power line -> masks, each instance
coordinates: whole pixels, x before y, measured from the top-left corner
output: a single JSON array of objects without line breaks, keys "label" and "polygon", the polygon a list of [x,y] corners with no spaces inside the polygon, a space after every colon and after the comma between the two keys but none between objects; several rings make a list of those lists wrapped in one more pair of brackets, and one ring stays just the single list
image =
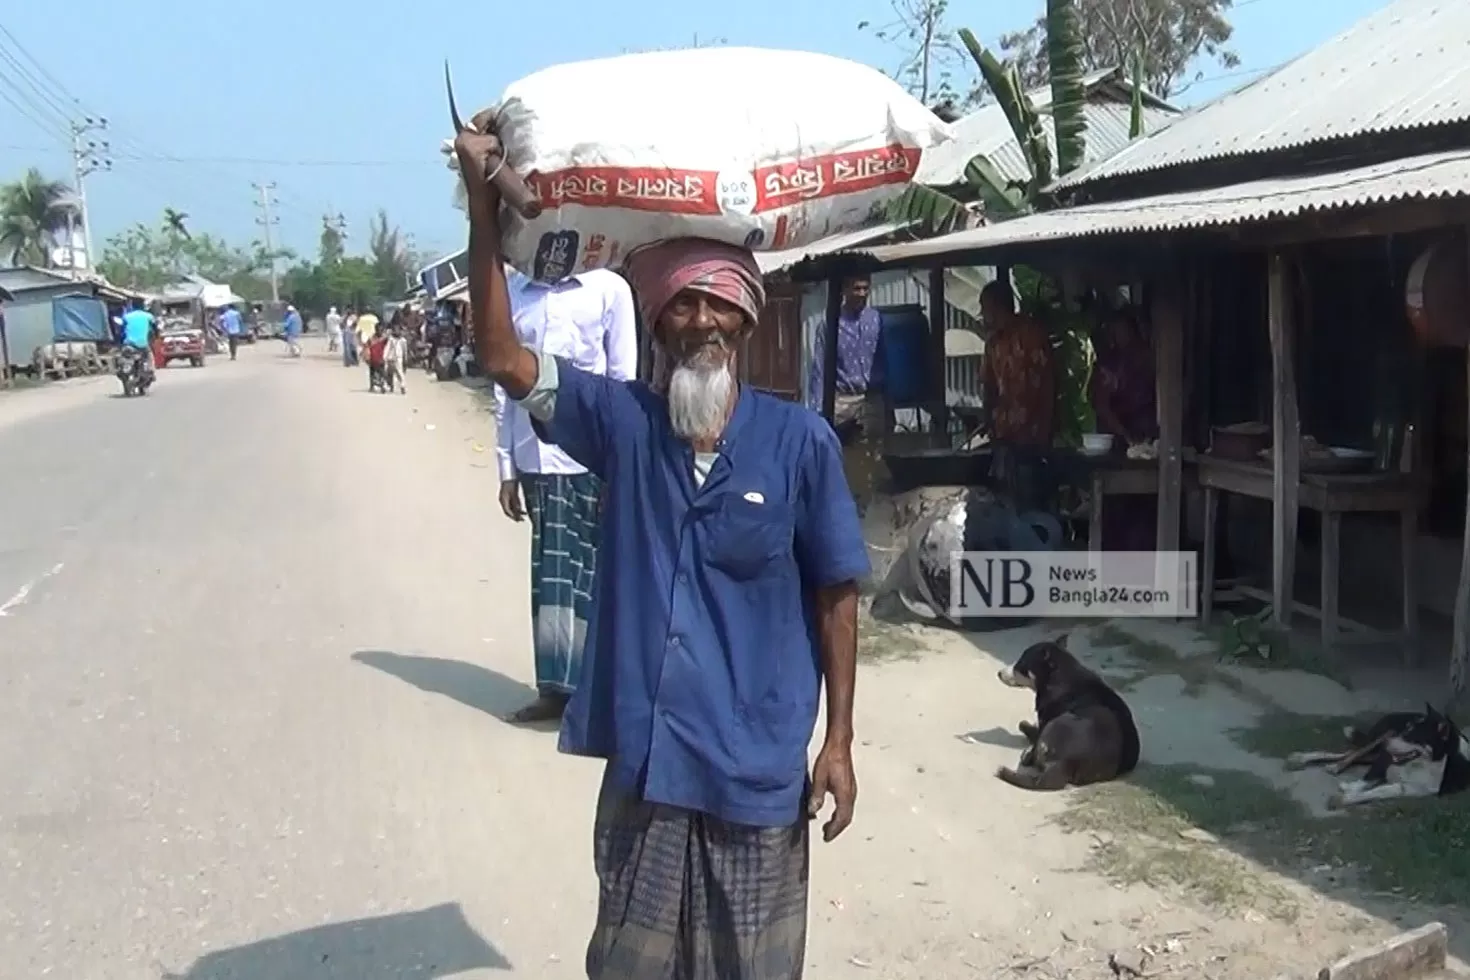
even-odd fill
[{"label": "power line", "polygon": [[[0,73],[0,97],[21,115],[67,148],[72,150],[74,114],[101,117],[78,98],[4,25],[0,23],[0,68],[7,66],[27,84],[23,88]],[[116,146],[109,149],[109,158],[116,162],[171,164],[211,168],[222,179],[234,184],[241,176],[228,170],[226,166],[299,166],[322,167],[345,166],[407,166],[408,161],[274,161],[224,157],[193,157],[155,152],[126,133],[116,131],[115,122],[110,125]],[[284,190],[278,190],[274,203],[305,215],[317,211]],[[4,148],[26,152],[45,152],[46,148],[11,145]],[[179,188],[171,186],[165,195],[176,196]],[[134,178],[119,173],[126,181]],[[75,111],[64,111],[68,105]]]},{"label": "power line", "polygon": [[[113,153],[113,160],[143,163],[214,166],[303,167],[328,168],[358,168],[421,167],[435,162],[432,158],[408,159],[300,159],[243,157],[218,157],[129,152]],[[11,144],[0,144],[0,149],[22,152],[44,152],[45,147]]]},{"label": "power line", "polygon": [[69,118],[73,113],[73,109],[49,91],[44,84],[39,83],[34,75],[19,59],[16,55],[7,50],[4,46],[0,46],[0,60],[10,67],[14,79],[22,83],[43,103],[45,108],[63,118]]}]

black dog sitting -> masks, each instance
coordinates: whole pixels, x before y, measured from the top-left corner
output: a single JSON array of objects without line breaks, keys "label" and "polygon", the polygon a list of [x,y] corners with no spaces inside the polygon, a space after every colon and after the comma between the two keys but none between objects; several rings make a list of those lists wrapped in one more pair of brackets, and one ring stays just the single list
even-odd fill
[{"label": "black dog sitting", "polygon": [[1017,769],[1000,767],[996,777],[1014,786],[1027,789],[1052,790],[1106,781],[1133,771],[1139,761],[1141,746],[1138,730],[1128,705],[1101,677],[1084,666],[1066,650],[1064,636],[1057,642],[1042,642],[1028,648],[1013,666],[998,671],[999,679],[1009,686],[1034,689],[1037,723],[1021,722],[1020,730],[1030,744],[1020,758]]}]

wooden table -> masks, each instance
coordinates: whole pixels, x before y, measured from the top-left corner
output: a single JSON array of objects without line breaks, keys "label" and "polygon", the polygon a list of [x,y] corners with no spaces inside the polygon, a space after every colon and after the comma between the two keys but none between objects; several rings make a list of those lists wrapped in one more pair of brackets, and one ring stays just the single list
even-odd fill
[{"label": "wooden table", "polygon": [[1102,516],[1106,497],[1110,495],[1158,495],[1160,483],[1158,459],[1129,459],[1121,449],[1101,456],[1095,457],[1079,454],[1080,465],[1087,467],[1090,472],[1091,506],[1088,549],[1092,552],[1103,551],[1102,530]]},{"label": "wooden table", "polygon": [[[1414,664],[1419,632],[1417,587],[1415,582],[1419,494],[1416,480],[1409,474],[1395,471],[1359,474],[1301,473],[1298,491],[1299,506],[1322,514],[1321,555],[1322,581],[1320,609],[1294,602],[1292,609],[1320,619],[1323,647],[1330,650],[1340,642],[1403,641],[1405,663]],[[1402,632],[1388,635],[1340,616],[1339,607],[1341,529],[1343,514],[1374,513],[1399,513],[1404,587]],[[1204,491],[1204,543],[1201,609],[1203,621],[1210,621],[1214,597],[1217,511],[1221,491],[1269,501],[1273,499],[1274,475],[1270,463],[1235,461],[1198,453],[1193,459],[1197,483]],[[1241,589],[1254,596],[1270,599],[1260,590]]]}]

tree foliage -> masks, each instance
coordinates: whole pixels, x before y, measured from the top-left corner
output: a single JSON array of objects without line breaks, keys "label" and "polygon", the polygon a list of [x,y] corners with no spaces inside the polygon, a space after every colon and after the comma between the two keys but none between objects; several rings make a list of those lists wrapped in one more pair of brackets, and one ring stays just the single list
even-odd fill
[{"label": "tree foliage", "polygon": [[380,209],[370,223],[369,236],[369,255],[374,274],[384,291],[385,295],[398,296],[406,289],[410,278],[418,266],[417,258],[412,254],[400,229],[395,225],[391,224],[386,210]]},{"label": "tree foliage", "polygon": [[67,229],[69,217],[74,213],[71,188],[62,181],[47,179],[37,168],[30,168],[19,180],[0,186],[0,254],[12,265],[29,265],[44,267],[51,265],[51,252]]},{"label": "tree foliage", "polygon": [[879,24],[864,20],[857,25],[859,30],[868,32],[897,49],[901,59],[890,74],[920,101],[946,116],[978,100],[982,94],[976,88],[956,79],[965,75],[966,58],[956,32],[948,23],[949,0],[889,0],[891,18]]},{"label": "tree foliage", "polygon": [[264,301],[270,298],[269,270],[272,261],[295,262],[286,271],[280,283],[280,293],[307,314],[323,314],[332,306],[367,308],[404,295],[407,277],[418,267],[402,233],[381,210],[373,221],[367,256],[346,256],[342,232],[330,224],[324,225],[318,260],[300,259],[288,249],[268,252],[259,241],[240,247],[208,233],[187,231],[186,214],[166,208],[157,226],[138,224],[107,240],[99,270],[114,284],[155,293],[191,274],[229,286],[247,301]]},{"label": "tree foliage", "polygon": [[[248,300],[269,299],[269,286],[266,274],[272,257],[258,241],[244,247],[233,245],[221,238],[205,233],[191,234],[184,225],[188,215],[170,208],[164,211],[157,227],[140,223],[108,239],[97,267],[114,284],[147,292],[158,292],[190,275],[197,275],[212,282],[228,284],[238,294]],[[274,255],[278,259],[290,254],[282,250]]]},{"label": "tree foliage", "polygon": [[[1135,57],[1141,59],[1141,74],[1148,89],[1163,98],[1175,94],[1204,75],[1197,65],[1204,59],[1227,71],[1240,65],[1239,57],[1228,46],[1234,30],[1227,17],[1234,0],[1076,0],[1083,72],[1131,65]],[[1048,84],[1050,57],[1045,15],[1028,28],[1000,37],[1001,53],[1016,62],[1023,84],[1030,88]]]},{"label": "tree foliage", "polygon": [[319,260],[322,265],[329,265],[339,261],[345,256],[345,243],[343,234],[339,227],[328,221],[324,223],[319,242]]},{"label": "tree foliage", "polygon": [[1086,150],[1085,90],[1082,65],[1082,49],[1077,0],[1047,0],[1048,61],[1053,68],[1050,72],[1051,108],[1055,126],[1057,168],[1060,175],[1068,174],[1084,162]]},{"label": "tree foliage", "polygon": [[306,262],[299,262],[287,270],[282,285],[282,293],[305,313],[323,314],[332,307],[364,309],[403,295],[403,289],[387,290],[378,278],[372,261],[362,256],[345,256],[330,264]]}]

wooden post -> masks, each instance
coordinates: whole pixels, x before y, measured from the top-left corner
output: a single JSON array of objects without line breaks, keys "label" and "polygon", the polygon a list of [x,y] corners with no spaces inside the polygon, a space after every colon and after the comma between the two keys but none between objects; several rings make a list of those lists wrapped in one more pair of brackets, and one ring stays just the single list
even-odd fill
[{"label": "wooden post", "polygon": [[1179,550],[1182,503],[1183,410],[1184,363],[1183,356],[1185,297],[1176,286],[1154,289],[1152,325],[1156,373],[1156,407],[1159,430],[1158,454],[1159,486],[1157,505],[1156,548],[1159,552]]},{"label": "wooden post", "polygon": [[830,424],[835,418],[836,378],[838,358],[838,331],[842,302],[842,279],[833,276],[827,280],[827,297],[824,342],[823,384],[821,396],[822,414]]},{"label": "wooden post", "polygon": [[945,268],[937,267],[929,271],[929,307],[931,383],[933,412],[932,421],[935,431],[935,447],[950,447],[946,376],[946,357],[945,338],[947,323],[945,293]]},{"label": "wooden post", "polygon": [[1273,445],[1273,597],[1272,624],[1278,628],[1289,629],[1294,605],[1294,583],[1297,543],[1301,437],[1294,366],[1291,283],[1286,256],[1274,251],[1268,258],[1268,327],[1272,355]]},{"label": "wooden post", "polygon": [[6,322],[2,311],[0,311],[0,386],[10,387],[12,374],[10,364]]},{"label": "wooden post", "polygon": [[[1463,694],[1467,683],[1467,674],[1470,670],[1470,622],[1470,488],[1467,488],[1466,521],[1462,534],[1462,555],[1453,618],[1453,635],[1451,672],[1450,677],[1452,696]],[[1470,258],[1470,227],[1467,227],[1467,258]],[[1467,375],[1470,375],[1470,345],[1467,345]]]}]

